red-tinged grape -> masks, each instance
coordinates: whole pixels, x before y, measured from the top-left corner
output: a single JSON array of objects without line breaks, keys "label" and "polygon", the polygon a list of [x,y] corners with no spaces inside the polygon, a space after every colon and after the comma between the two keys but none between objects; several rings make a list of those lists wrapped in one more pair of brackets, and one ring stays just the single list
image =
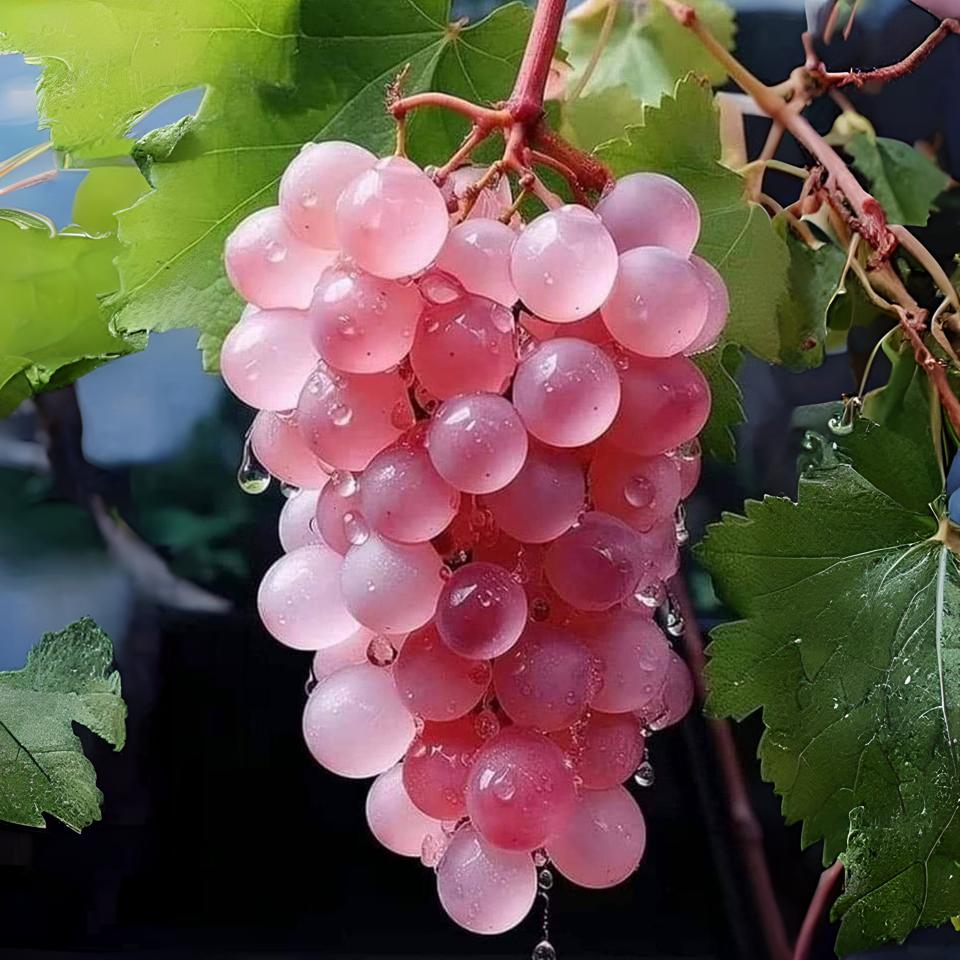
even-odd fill
[{"label": "red-tinged grape", "polygon": [[603,323],[600,312],[596,311],[584,319],[565,324],[551,323],[522,310],[520,316],[520,323],[538,342],[561,337],[571,337],[601,345],[612,341],[612,336]]},{"label": "red-tinged grape", "polygon": [[639,247],[660,246],[668,248],[687,258],[698,241],[700,229],[700,213],[696,202],[692,195],[678,182],[661,174],[643,172],[628,175],[619,180],[611,191],[597,204],[596,212],[611,235],[620,253]]},{"label": "red-tinged grape", "polygon": [[441,639],[448,648],[461,656],[475,661],[491,659],[505,653],[517,642],[527,622],[527,599],[521,586],[502,566],[487,562],[472,562],[459,567],[444,584],[436,609],[436,628]]},{"label": "red-tinged grape", "polygon": [[346,608],[340,595],[338,584],[342,558],[324,544],[315,544],[302,547],[284,555],[267,570],[258,590],[258,609],[265,627],[277,640],[296,649],[315,650],[338,644],[352,635],[359,625]]},{"label": "red-tinged grape", "polygon": [[532,730],[510,726],[486,741],[478,753],[468,779],[466,794],[467,809],[473,825],[486,841],[504,850],[533,851],[563,828],[574,808],[576,799],[573,774],[560,748],[545,736]]},{"label": "red-tinged grape", "polygon": [[455,821],[466,814],[465,790],[468,776],[476,754],[484,740],[476,730],[475,717],[471,715],[449,722],[427,722],[406,753],[403,765],[403,782],[413,803],[424,813],[443,821]]},{"label": "red-tinged grape", "polygon": [[638,718],[651,730],[657,731],[676,724],[686,716],[692,706],[694,695],[694,685],[692,673],[685,663],[677,654],[673,653],[670,658],[666,674],[657,696],[637,713]]},{"label": "red-tinged grape", "polygon": [[279,207],[273,206],[255,212],[242,221],[227,238],[224,250],[226,272],[234,288],[246,301],[265,309],[288,308],[305,309],[309,306],[315,286],[322,272],[334,259],[335,253],[318,249],[303,242],[289,230],[281,215]]},{"label": "red-tinged grape", "polygon": [[579,886],[595,889],[612,887],[622,882],[636,870],[642,858],[646,841],[646,830],[644,818],[635,800],[621,785],[605,790],[586,790],[578,797],[573,811],[561,832],[547,842],[546,851],[554,867],[567,879]]},{"label": "red-tinged grape", "polygon": [[[493,185],[481,189],[473,206],[466,219],[497,219],[513,204],[509,180],[506,176],[500,176]],[[457,205],[462,201],[468,189],[487,172],[485,167],[467,165],[454,170],[447,178],[441,189],[444,196]]]},{"label": "red-tinged grape", "polygon": [[428,816],[414,805],[404,786],[405,765],[398,764],[383,773],[373,782],[367,796],[365,808],[367,822],[372,834],[385,847],[392,852],[405,857],[420,857],[425,838],[431,835],[439,838],[443,832],[439,821]]},{"label": "red-tinged grape", "polygon": [[508,226],[495,219],[471,218],[452,228],[446,242],[433,267],[456,278],[465,290],[511,308],[518,298],[510,273],[510,255],[517,234]]},{"label": "red-tinged grape", "polygon": [[437,868],[438,895],[443,909],[458,925],[474,933],[491,935],[506,932],[519,924],[528,914],[534,903],[537,891],[537,871],[530,854],[498,849],[485,842],[473,827],[464,824],[454,835]]},{"label": "red-tinged grape", "polygon": [[349,183],[340,195],[335,212],[336,235],[340,249],[363,269],[379,277],[394,279],[411,276],[426,268],[438,255],[447,237],[449,222],[446,204],[437,186],[419,167],[403,157],[391,156],[380,160]]},{"label": "red-tinged grape", "polygon": [[624,782],[632,776],[644,758],[645,750],[645,739],[640,721],[632,713],[610,714],[594,712],[573,727],[553,733],[552,737],[572,760],[575,773],[579,778],[583,788],[590,790],[605,790]]},{"label": "red-tinged grape", "polygon": [[396,686],[405,705],[410,712],[427,720],[448,721],[462,717],[475,707],[486,693],[491,677],[491,668],[487,662],[464,658],[453,652],[441,641],[432,623],[410,634],[405,641],[393,669]]},{"label": "red-tinged grape", "polygon": [[505,389],[516,366],[514,343],[514,323],[511,311],[499,304],[479,296],[467,295],[453,301],[429,306],[424,310],[410,357],[412,368],[423,387],[434,396],[442,400],[464,393],[488,392],[498,394]]},{"label": "red-tinged grape", "polygon": [[568,727],[581,717],[600,686],[599,665],[588,647],[568,631],[547,624],[531,622],[527,626],[519,642],[494,662],[493,676],[494,688],[499,704],[510,719],[518,724],[549,732]]},{"label": "red-tinged grape", "polygon": [[585,637],[591,651],[599,659],[603,685],[591,702],[592,708],[601,712],[617,714],[641,710],[657,698],[667,673],[672,651],[662,631],[652,620],[632,611],[620,610],[611,613],[608,618],[596,624]]},{"label": "red-tinged grape", "polygon": [[347,474],[347,479],[328,483],[318,496],[315,518],[315,526],[322,541],[340,555],[345,555],[351,546],[362,543],[369,534],[362,511],[360,492],[357,484],[351,475]]},{"label": "red-tinged grape", "polygon": [[318,650],[314,655],[312,666],[313,677],[319,682],[344,667],[367,662],[367,653],[370,643],[376,635],[365,627],[358,626],[356,630],[346,639],[335,645]]},{"label": "red-tinged grape", "polygon": [[345,556],[340,577],[340,586],[345,604],[357,621],[375,631],[388,634],[407,633],[424,625],[433,615],[443,582],[441,575],[441,560],[431,544],[397,544],[372,534],[363,544],[352,546]]},{"label": "red-tinged grape", "polygon": [[297,491],[285,501],[279,517],[279,538],[283,552],[290,552],[300,547],[323,542],[316,521],[316,509],[321,490],[317,489],[309,490],[303,489]]},{"label": "red-tinged grape", "polygon": [[681,477],[679,463],[669,456],[643,457],[626,454],[613,448],[598,452],[591,465],[588,474],[592,501],[596,509],[615,516],[639,530],[648,530],[658,521],[672,516],[681,498]]},{"label": "red-tinged grape", "polygon": [[320,488],[327,482],[329,468],[325,467],[304,441],[299,428],[298,417],[294,415],[283,415],[262,410],[255,418],[250,431],[250,441],[254,455],[271,475],[284,482],[303,488]]},{"label": "red-tinged grape", "polygon": [[441,533],[456,515],[460,505],[460,494],[441,477],[434,467],[425,445],[426,424],[415,426],[397,442],[377,455],[364,470],[360,484],[362,511],[371,528],[390,539],[407,543],[427,541]]},{"label": "red-tinged grape", "polygon": [[605,439],[621,449],[647,456],[654,456],[677,447],[697,436],[706,424],[711,408],[710,389],[705,377],[692,361],[683,356],[655,359],[632,356],[626,359],[620,374],[622,392],[619,411]]},{"label": "red-tinged grape", "polygon": [[377,163],[377,157],[362,147],[345,141],[327,141],[320,143],[306,143],[286,168],[279,185],[279,206],[289,228],[302,240],[314,246],[330,250],[338,248],[334,219],[338,198],[350,181]]},{"label": "red-tinged grape", "polygon": [[577,339],[563,337],[544,342],[520,363],[513,383],[513,401],[519,414],[530,433],[547,444],[560,447],[575,447],[589,443],[603,434],[615,419],[620,402],[620,384],[615,366],[608,356],[596,345]]},{"label": "red-tinged grape", "polygon": [[703,329],[707,318],[709,301],[707,288],[687,259],[665,248],[652,246],[633,249],[620,256],[620,265],[615,284],[601,311],[603,321],[615,339],[626,348],[642,356],[667,357],[681,352],[693,343]]},{"label": "red-tinged grape", "polygon": [[439,474],[455,488],[467,493],[484,494],[499,490],[516,477],[525,462],[528,450],[528,435],[520,418],[510,402],[495,394],[480,393],[461,395],[446,401],[437,411],[430,425],[427,441],[430,458]]},{"label": "red-tinged grape", "polygon": [[690,257],[690,262],[707,291],[708,297],[708,306],[705,324],[695,340],[685,348],[684,353],[689,356],[703,352],[715,345],[726,324],[730,309],[729,296],[724,280],[717,270],[705,260],[695,255]]},{"label": "red-tinged grape", "polygon": [[415,720],[405,709],[395,688],[390,672],[367,663],[342,668],[318,684],[309,697],[303,714],[303,731],[307,746],[314,759],[328,770],[343,777],[364,778],[376,776],[390,768],[401,759],[415,736]]},{"label": "red-tinged grape", "polygon": [[484,505],[490,510],[499,527],[508,535],[524,543],[546,543],[556,538],[572,526],[584,508],[586,489],[583,471],[576,458],[566,451],[534,443],[530,447],[524,464],[517,476],[505,487],[483,498]]},{"label": "red-tinged grape", "polygon": [[330,366],[348,373],[366,374],[383,372],[399,363],[410,352],[424,302],[415,285],[379,278],[348,264],[340,264],[327,269],[319,279],[309,312],[314,347]]},{"label": "red-tinged grape", "polygon": [[528,224],[516,239],[511,256],[511,275],[521,300],[531,312],[548,321],[566,323],[584,319],[599,308],[610,294],[618,269],[616,246],[598,217],[586,207],[570,204],[544,213]]},{"label": "red-tinged grape", "polygon": [[375,455],[395,440],[414,422],[414,415],[404,382],[397,372],[370,374],[342,374],[321,362],[308,379],[301,393],[298,406],[298,417],[300,429],[306,443],[317,456],[336,467],[346,470],[362,470]]},{"label": "red-tinged grape", "polygon": [[677,449],[670,454],[678,465],[681,483],[681,489],[680,493],[681,499],[687,499],[694,491],[699,481],[702,467],[702,455],[699,440],[695,438]]}]

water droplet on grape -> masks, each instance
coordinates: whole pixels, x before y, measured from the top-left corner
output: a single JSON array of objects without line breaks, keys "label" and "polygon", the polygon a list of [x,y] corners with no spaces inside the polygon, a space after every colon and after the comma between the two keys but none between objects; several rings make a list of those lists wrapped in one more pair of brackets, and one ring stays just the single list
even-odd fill
[{"label": "water droplet on grape", "polygon": [[557,956],[557,952],[551,943],[546,940],[541,940],[534,948],[532,954],[532,960],[556,960]]},{"label": "water droplet on grape", "polygon": [[397,650],[388,638],[380,635],[372,637],[367,649],[367,658],[370,663],[378,667],[383,667],[390,666],[395,660],[397,656]]},{"label": "water droplet on grape", "polygon": [[554,877],[552,871],[545,867],[538,873],[538,885],[540,890],[547,891],[551,890],[554,884]]},{"label": "water droplet on grape", "polygon": [[655,781],[655,775],[653,765],[648,760],[644,760],[637,769],[634,775],[634,781],[638,786],[646,788],[652,786]]},{"label": "water droplet on grape", "polygon": [[263,493],[270,486],[271,476],[264,466],[257,458],[253,450],[249,433],[244,442],[242,457],[237,474],[237,481],[242,491],[248,494],[255,495]]},{"label": "water droplet on grape", "polygon": [[329,411],[330,418],[334,425],[339,427],[348,426],[352,419],[353,413],[351,408],[344,404],[335,404]]},{"label": "water droplet on grape", "polygon": [[656,489],[653,483],[647,478],[643,476],[629,477],[624,486],[623,495],[628,504],[636,508],[645,508],[653,505],[656,493]]},{"label": "water droplet on grape", "polygon": [[267,260],[271,263],[280,263],[287,257],[287,249],[285,245],[275,240],[269,240],[265,246],[265,252]]},{"label": "water droplet on grape", "polygon": [[353,511],[349,511],[343,515],[343,524],[344,534],[349,543],[354,546],[358,546],[364,543],[369,539],[370,533],[369,525],[361,514]]}]

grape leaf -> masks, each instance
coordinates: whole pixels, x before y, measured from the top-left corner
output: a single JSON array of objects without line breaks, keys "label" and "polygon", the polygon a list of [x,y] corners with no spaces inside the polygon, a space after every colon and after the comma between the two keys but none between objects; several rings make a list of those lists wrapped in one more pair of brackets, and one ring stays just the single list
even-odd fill
[{"label": "grape leaf", "polygon": [[46,633],[29,654],[25,668],[0,674],[0,819],[33,827],[45,827],[44,814],[52,814],[77,832],[100,818],[101,795],[92,766],[85,756],[72,724],[81,724],[120,751],[125,741],[126,707],[122,699],[119,673],[110,670],[113,649],[107,636],[90,619],[83,619],[56,633]]},{"label": "grape leaf", "polygon": [[742,361],[742,352],[734,345],[722,339],[715,347],[706,352],[693,357],[694,361],[708,379],[711,391],[711,417],[700,435],[701,446],[708,457],[727,462],[734,462],[736,450],[732,428],[746,420],[742,402],[742,395],[735,376]]}]

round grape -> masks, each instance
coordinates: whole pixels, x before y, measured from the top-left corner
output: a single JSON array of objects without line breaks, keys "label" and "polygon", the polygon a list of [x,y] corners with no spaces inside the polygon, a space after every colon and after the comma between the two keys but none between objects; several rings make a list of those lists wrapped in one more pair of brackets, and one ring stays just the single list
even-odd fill
[{"label": "round grape", "polygon": [[323,542],[316,523],[316,508],[321,491],[317,489],[310,490],[300,489],[286,500],[279,516],[279,538],[283,550],[288,553],[300,547]]},{"label": "round grape", "polygon": [[372,784],[367,796],[365,808],[367,822],[372,834],[385,847],[392,852],[405,857],[420,857],[424,841],[427,836],[442,837],[442,830],[440,822],[426,815],[413,804],[404,786],[403,778],[405,766],[398,764],[380,775]]},{"label": "round grape", "polygon": [[608,789],[624,782],[630,778],[643,760],[645,752],[645,739],[640,721],[632,713],[609,714],[594,712],[571,728],[559,731],[551,735],[573,762],[574,770],[584,789],[593,790]]},{"label": "round grape", "polygon": [[690,262],[707,291],[708,297],[708,306],[705,324],[696,338],[683,352],[687,355],[692,355],[706,351],[715,345],[726,324],[730,308],[728,292],[723,278],[713,266],[703,259],[695,255],[690,257]]},{"label": "round grape", "polygon": [[692,705],[695,691],[692,672],[676,653],[672,653],[669,660],[668,668],[659,692],[637,715],[648,728],[655,731],[664,729],[677,723],[686,716]]},{"label": "round grape", "polygon": [[510,256],[517,234],[508,226],[496,219],[467,219],[451,229],[448,238],[435,263],[435,268],[455,277],[467,292],[481,296],[510,308],[519,299],[510,274]]},{"label": "round grape", "polygon": [[658,521],[673,515],[681,496],[681,476],[678,462],[665,455],[650,458],[627,455],[614,449],[599,451],[591,464],[588,474],[592,501],[596,509],[615,516],[639,530],[648,530]]},{"label": "round grape", "polygon": [[322,541],[341,556],[345,555],[356,539],[363,543],[363,537],[349,537],[347,532],[352,533],[357,529],[363,530],[363,518],[359,488],[352,476],[347,474],[348,480],[328,483],[321,492],[318,498],[315,517],[315,525]]},{"label": "round grape", "polygon": [[371,640],[377,635],[363,627],[358,625],[357,629],[346,639],[335,645],[318,650],[314,655],[311,668],[314,679],[319,682],[344,667],[367,662],[367,653]]},{"label": "round grape", "polygon": [[262,410],[255,418],[250,431],[250,441],[254,455],[273,476],[284,482],[303,488],[320,488],[327,482],[329,469],[323,465],[304,441],[299,428],[298,416],[294,415],[282,415]]}]

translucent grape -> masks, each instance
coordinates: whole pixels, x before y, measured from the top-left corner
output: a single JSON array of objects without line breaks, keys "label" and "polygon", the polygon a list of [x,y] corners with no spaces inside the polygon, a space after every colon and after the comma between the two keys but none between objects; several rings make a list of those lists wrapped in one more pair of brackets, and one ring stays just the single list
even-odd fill
[{"label": "translucent grape", "polygon": [[318,497],[315,519],[315,526],[323,542],[343,557],[353,544],[348,536],[345,518],[349,516],[363,516],[359,488],[355,481],[351,478],[348,483],[329,482]]},{"label": "translucent grape", "polygon": [[525,461],[528,450],[528,437],[522,421],[509,401],[497,395],[480,393],[458,396],[445,402],[436,412],[428,431],[428,451],[434,466],[440,475],[455,488],[468,493],[490,493],[502,488],[517,476]]},{"label": "translucent grape", "polygon": [[485,842],[473,827],[465,825],[456,832],[437,867],[438,896],[445,912],[461,927],[478,934],[500,934],[516,926],[526,917],[534,903],[537,891],[537,872],[532,858],[527,854],[498,849]]},{"label": "translucent grape", "polygon": [[372,784],[367,796],[365,808],[367,823],[374,837],[388,850],[402,856],[419,857],[426,837],[432,835],[439,838],[442,834],[441,822],[426,815],[414,805],[407,793],[403,780],[405,766],[398,764],[380,775]]},{"label": "translucent grape", "polygon": [[302,546],[323,542],[317,526],[316,519],[317,502],[321,491],[319,489],[309,490],[304,489],[297,492],[285,501],[279,517],[279,539],[284,552],[290,552]]},{"label": "translucent grape", "polygon": [[540,733],[519,727],[509,727],[486,741],[479,751],[469,775],[466,793],[467,809],[474,827],[487,842],[506,850],[533,851],[564,827],[575,805],[575,792],[573,774],[558,746]]},{"label": "translucent grape", "polygon": [[395,689],[390,673],[367,663],[342,668],[318,684],[309,697],[303,714],[303,731],[307,746],[314,759],[328,770],[343,777],[358,778],[373,777],[389,769],[401,759],[415,735],[414,719],[405,709]]},{"label": "translucent grape", "polygon": [[338,644],[352,635],[359,625],[344,606],[337,585],[342,559],[326,545],[315,544],[299,548],[281,557],[267,571],[260,585],[257,599],[260,616],[267,630],[280,642],[297,649],[314,650]]},{"label": "translucent grape", "polygon": [[543,623],[530,622],[527,626],[519,642],[495,661],[493,673],[494,687],[498,701],[504,711],[515,723],[545,731],[552,731],[568,727],[579,719],[598,690],[600,679],[598,664],[588,647],[568,631]]},{"label": "translucent grape", "polygon": [[510,257],[516,234],[510,227],[496,219],[471,218],[453,227],[435,263],[435,268],[455,277],[466,291],[489,299],[511,308],[518,298],[510,273]]},{"label": "translucent grape", "polygon": [[703,428],[709,416],[711,403],[709,385],[700,370],[686,357],[679,356],[661,359],[649,359],[631,356],[620,371],[622,392],[619,412],[605,438],[621,449],[647,456],[663,453],[693,439]]},{"label": "translucent grape", "polygon": [[610,714],[593,712],[572,728],[554,733],[552,737],[572,760],[575,772],[584,788],[590,790],[609,789],[629,779],[643,760],[645,751],[645,739],[640,721],[632,713]]},{"label": "translucent grape", "polygon": [[405,384],[396,372],[372,374],[342,374],[321,362],[309,377],[300,396],[298,407],[299,427],[306,443],[320,458],[336,467],[347,470],[362,470],[375,455],[399,437],[415,420]]},{"label": "translucent grape", "polygon": [[604,323],[618,342],[635,353],[651,357],[667,357],[682,352],[695,341],[705,326],[709,304],[708,289],[688,260],[666,248],[650,246],[633,249],[621,255],[619,272],[612,290],[601,311]]},{"label": "translucent grape", "polygon": [[598,451],[590,467],[588,475],[592,500],[595,508],[617,517],[639,530],[648,530],[659,520],[672,516],[681,497],[681,479],[679,463],[669,456],[643,457],[628,455],[614,449]]},{"label": "translucent grape", "polygon": [[627,175],[618,181],[612,191],[597,204],[596,212],[606,227],[621,253],[638,247],[661,246],[672,250],[681,256],[688,257],[697,243],[700,230],[700,213],[695,199],[681,184],[661,174],[644,172]]},{"label": "translucent grape", "polygon": [[436,257],[446,240],[448,229],[448,212],[440,190],[422,170],[405,158],[392,156],[380,160],[350,182],[341,194],[336,206],[335,223],[339,247],[364,270],[379,277],[394,279],[411,276],[426,268]]},{"label": "translucent grape", "polygon": [[728,292],[723,278],[713,266],[700,257],[694,255],[690,257],[690,262],[707,291],[708,297],[708,306],[705,324],[696,338],[683,352],[687,355],[693,355],[708,350],[716,343],[726,324],[730,308]]},{"label": "translucent grape", "polygon": [[604,324],[599,311],[592,313],[586,318],[570,323],[551,323],[522,310],[520,316],[520,324],[538,341],[548,340],[558,337],[571,337],[601,345],[612,341],[612,336]]},{"label": "translucent grape", "polygon": [[671,653],[667,670],[658,694],[639,711],[637,715],[650,730],[660,730],[676,724],[686,716],[692,706],[694,695],[694,683],[691,671],[676,653]]},{"label": "translucent grape", "polygon": [[361,173],[373,166],[378,160],[373,154],[356,144],[342,141],[307,143],[285,169],[279,188],[279,205],[287,226],[302,240],[314,246],[326,249],[334,249],[338,247],[334,219],[337,201],[346,186]]},{"label": "translucent grape", "polygon": [[300,432],[297,417],[262,411],[255,418],[250,431],[250,441],[255,456],[272,475],[282,481],[303,488],[321,488],[327,481],[328,471],[306,444]]},{"label": "translucent grape", "polygon": [[481,392],[502,393],[516,367],[514,344],[514,323],[512,313],[501,305],[482,297],[468,295],[453,301],[430,306],[424,311],[410,358],[414,372],[425,389],[441,400],[460,394]]},{"label": "translucent grape", "polygon": [[358,626],[356,630],[346,639],[335,645],[318,650],[314,655],[311,668],[314,678],[318,681],[322,680],[344,667],[367,662],[367,652],[370,642],[376,635],[364,627]]},{"label": "translucent grape", "polygon": [[344,560],[340,578],[340,584],[344,602],[357,621],[375,631],[388,634],[407,633],[422,626],[432,617],[442,585],[440,558],[430,544],[396,544],[372,534],[365,543],[351,547]]},{"label": "translucent grape", "polygon": [[595,440],[609,427],[617,413],[620,401],[620,386],[616,368],[608,356],[596,345],[572,338],[555,338],[537,347],[518,367],[513,386],[513,401],[519,414],[530,433],[544,442],[559,447],[581,446]]},{"label": "translucent grape", "polygon": [[242,221],[227,238],[224,250],[224,259],[227,275],[234,288],[246,301],[265,309],[286,308],[305,309],[309,306],[315,286],[322,272],[332,261],[336,255],[330,251],[320,250],[303,242],[289,230],[281,215],[279,207],[273,206],[255,212]]},{"label": "translucent grape", "polygon": [[432,623],[408,635],[394,666],[394,678],[401,698],[410,712],[427,720],[448,721],[464,716],[478,704],[489,686],[491,671],[488,662],[467,659],[453,652],[441,641]]},{"label": "translucent grape", "polygon": [[427,722],[408,750],[403,765],[404,784],[411,799],[421,811],[440,820],[455,821],[466,814],[465,791],[468,775],[477,751],[484,741],[477,731],[474,716],[468,716],[449,722]]},{"label": "translucent grape", "polygon": [[[492,186],[488,186],[481,189],[467,219],[496,219],[513,204],[509,180],[506,176],[499,176]],[[443,194],[456,205],[461,201],[469,187],[487,172],[485,167],[468,165],[456,169],[449,175],[441,189]]]},{"label": "translucent grape", "polygon": [[562,831],[547,843],[546,850],[554,867],[566,878],[579,886],[595,889],[612,887],[626,880],[638,867],[645,848],[646,830],[644,818],[635,800],[621,785],[607,790],[584,791],[577,799],[574,809]]},{"label": "translucent grape", "polygon": [[681,499],[687,499],[694,491],[699,481],[702,467],[702,455],[699,441],[694,439],[681,447],[672,454],[678,466],[680,475],[681,487],[680,493]]},{"label": "translucent grape", "polygon": [[485,562],[472,562],[459,567],[445,583],[437,605],[436,626],[439,636],[447,647],[461,656],[475,660],[487,660],[505,653],[517,642],[527,622],[527,600],[521,585],[501,565]]},{"label": "translucent grape", "polygon": [[612,289],[618,267],[616,245],[597,216],[586,207],[570,204],[544,213],[528,224],[516,239],[511,258],[511,275],[521,300],[532,313],[549,321],[567,323],[586,318],[603,304]]}]

